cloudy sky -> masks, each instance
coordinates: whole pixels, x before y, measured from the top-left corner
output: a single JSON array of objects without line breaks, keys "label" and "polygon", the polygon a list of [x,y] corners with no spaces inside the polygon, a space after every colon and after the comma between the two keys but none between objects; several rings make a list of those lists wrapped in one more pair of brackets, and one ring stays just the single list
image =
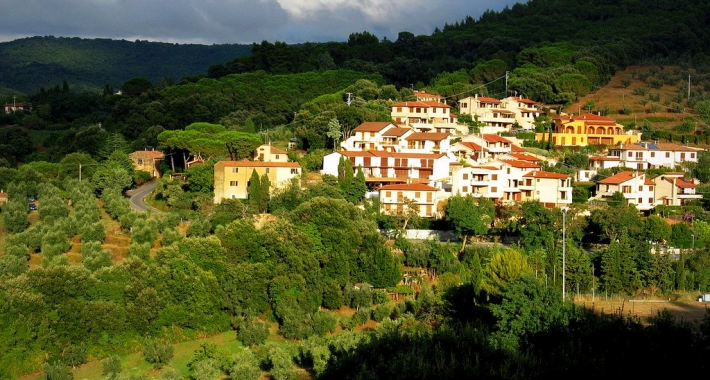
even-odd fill
[{"label": "cloudy sky", "polygon": [[22,37],[50,35],[68,37],[103,38],[208,44],[219,43],[251,43],[265,40],[291,43],[306,42],[346,41],[350,33],[368,31],[380,38],[385,37],[395,40],[399,31],[409,31],[416,35],[432,33],[435,27],[462,20],[468,14],[476,19],[487,9],[498,11],[519,1],[511,0],[252,0],[0,0],[3,10],[0,14],[0,41],[7,41]]}]

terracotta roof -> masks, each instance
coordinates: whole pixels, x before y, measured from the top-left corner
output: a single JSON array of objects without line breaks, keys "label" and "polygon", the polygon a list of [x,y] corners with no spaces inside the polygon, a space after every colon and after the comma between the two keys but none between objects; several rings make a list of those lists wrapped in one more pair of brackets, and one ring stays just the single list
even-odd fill
[{"label": "terracotta roof", "polygon": [[696,152],[697,150],[689,147],[678,144],[670,143],[657,143],[654,145],[658,146],[659,150],[668,151],[685,151]]},{"label": "terracotta roof", "polygon": [[490,142],[501,142],[505,143],[512,144],[511,141],[504,138],[498,135],[494,134],[484,134],[482,135],[484,140]]},{"label": "terracotta roof", "polygon": [[[628,171],[622,171],[612,176],[599,181],[600,184],[609,184],[618,185],[622,183],[626,182],[642,174],[636,172]],[[646,184],[651,185],[655,184],[651,181],[647,177],[644,182]]]},{"label": "terracotta roof", "polygon": [[240,161],[220,161],[216,164],[226,167],[285,167],[300,168],[300,165],[296,162],[271,162],[253,161],[244,160]]},{"label": "terracotta roof", "polygon": [[618,161],[620,160],[619,157],[611,156],[590,156],[589,159],[589,161]]},{"label": "terracotta roof", "polygon": [[675,183],[676,186],[680,188],[695,188],[697,185],[691,180],[681,177],[670,177],[672,178],[663,177],[663,179],[671,183]]},{"label": "terracotta roof", "polygon": [[403,102],[400,102],[392,104],[391,107],[421,107],[426,108],[430,107],[445,108],[452,108],[448,104],[444,103],[429,101],[407,101]]},{"label": "terracotta roof", "polygon": [[537,162],[541,161],[541,159],[526,153],[516,153],[515,152],[507,154],[513,157],[517,160],[528,161]]},{"label": "terracotta roof", "polygon": [[389,190],[412,191],[439,191],[439,189],[422,183],[413,183],[411,184],[399,184],[387,185],[380,187],[379,191],[385,190]]},{"label": "terracotta roof", "polygon": [[531,104],[537,104],[537,102],[531,99],[524,98],[518,97],[511,97],[511,99],[522,103]]},{"label": "terracotta roof", "polygon": [[404,128],[394,127],[396,128],[391,128],[384,132],[382,136],[393,137],[400,137],[409,131],[411,131],[412,130],[408,128]]},{"label": "terracotta roof", "polygon": [[508,165],[518,168],[535,168],[539,170],[540,166],[533,163],[527,161],[515,160],[507,160],[501,159],[500,161]]},{"label": "terracotta roof", "polygon": [[525,177],[542,178],[563,179],[567,179],[571,177],[569,176],[564,174],[544,171],[532,171],[522,176]]},{"label": "terracotta roof", "polygon": [[442,96],[422,91],[414,91],[414,95],[418,97],[427,97],[442,98]]},{"label": "terracotta roof", "polygon": [[412,134],[406,138],[407,140],[418,141],[441,141],[445,139],[451,135],[447,132],[419,132]]},{"label": "terracotta roof", "polygon": [[513,144],[512,146],[511,144],[511,151],[514,152],[528,152],[523,148]]},{"label": "terracotta roof", "polygon": [[393,125],[392,123],[386,122],[364,122],[357,127],[352,130],[354,132],[379,132],[388,126]]},{"label": "terracotta roof", "polygon": [[473,96],[475,97],[469,97],[470,99],[477,100],[480,102],[493,103],[501,103],[501,101],[500,100],[495,98],[478,96]]},{"label": "terracotta roof", "polygon": [[[462,141],[456,144],[460,144],[474,151],[480,152],[482,148],[480,145],[472,142],[466,141]],[[484,151],[488,151],[488,148],[483,147],[483,149]]]},{"label": "terracotta roof", "polygon": [[165,157],[164,153],[162,151],[148,150],[145,150],[141,151],[136,151],[130,154],[133,155],[141,155],[152,158],[156,159],[160,159]]},{"label": "terracotta roof", "polygon": [[437,159],[442,157],[446,154],[420,153],[404,153],[381,151],[372,151],[343,151],[335,152],[344,156],[351,157],[382,157],[405,158],[414,158]]},{"label": "terracotta roof", "polygon": [[271,146],[271,150],[270,148],[271,154],[288,154],[288,152],[284,150],[277,147]]}]

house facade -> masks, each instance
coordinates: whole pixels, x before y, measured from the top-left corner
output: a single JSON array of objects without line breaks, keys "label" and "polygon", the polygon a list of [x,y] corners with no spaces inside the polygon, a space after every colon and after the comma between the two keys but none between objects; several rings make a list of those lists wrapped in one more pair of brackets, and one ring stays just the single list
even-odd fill
[{"label": "house facade", "polygon": [[450,111],[450,106],[442,102],[430,101],[407,101],[391,104],[391,116],[397,125],[404,125],[408,126],[422,124],[430,124],[434,125],[438,123],[446,124],[452,122]]},{"label": "house facade", "polygon": [[421,217],[430,218],[438,216],[437,210],[438,194],[441,189],[424,184],[416,183],[410,184],[395,184],[382,186],[378,189],[380,204],[380,211],[389,215],[401,215],[409,210],[407,208],[411,206],[416,208],[417,214]]},{"label": "house facade", "polygon": [[535,119],[543,113],[538,103],[530,99],[526,99],[521,97],[510,97],[500,100],[494,98],[481,96],[477,95],[459,100],[459,109],[462,114],[466,114],[478,117],[478,121],[482,122],[491,127],[499,127],[509,131],[511,130],[513,125],[517,123],[522,129],[533,130]]},{"label": "house facade", "polygon": [[609,149],[609,156],[617,158],[620,162],[620,166],[636,169],[673,168],[687,162],[698,163],[698,151],[700,150],[677,144],[667,143],[639,142],[632,144],[620,144]]},{"label": "house facade", "polygon": [[144,150],[142,151],[136,151],[129,154],[128,157],[132,160],[135,171],[136,170],[144,171],[150,173],[153,178],[157,178],[160,177],[159,164],[165,157],[164,153],[160,151],[150,150]]},{"label": "house facade", "polygon": [[644,172],[627,171],[623,171],[597,182],[597,194],[594,198],[602,200],[609,201],[616,192],[622,193],[627,205],[634,204],[638,210],[645,211],[651,210],[655,205],[656,201],[655,196],[655,182],[649,179]]},{"label": "house facade", "polygon": [[696,193],[697,182],[693,180],[684,178],[684,172],[672,172],[665,173],[654,178],[653,181],[656,185],[655,198],[657,205],[680,206],[686,205],[693,200],[699,200],[703,198],[703,194]]},{"label": "house facade", "polygon": [[256,148],[252,156],[253,161],[272,162],[288,162],[288,152],[282,149],[275,147],[270,144],[264,144]]},{"label": "house facade", "polygon": [[324,156],[322,173],[337,176],[340,159],[344,157],[349,160],[356,174],[360,167],[365,175],[366,181],[373,186],[396,183],[432,183],[446,179],[449,175],[449,159],[445,154],[423,153],[404,153],[380,151],[340,151]]},{"label": "house facade", "polygon": [[267,175],[271,184],[271,191],[288,186],[291,179],[300,177],[302,172],[300,165],[295,162],[274,162],[252,161],[245,160],[243,161],[220,161],[215,164],[214,169],[214,203],[218,204],[224,199],[244,199],[248,198],[248,194],[249,182],[254,171],[260,176]]},{"label": "house facade", "polygon": [[[575,116],[571,115],[555,118],[552,128],[552,144],[560,146],[574,146],[603,145],[610,146],[622,144],[632,144],[640,141],[641,133],[631,131],[625,132],[623,125],[616,123],[613,119],[589,113],[587,114]],[[536,141],[546,141],[549,137],[548,133],[536,133]]]},{"label": "house facade", "polygon": [[539,171],[531,171],[523,175],[523,181],[519,186],[523,201],[530,200],[537,200],[545,206],[549,208],[554,207],[569,206],[572,202],[572,187],[571,178],[569,175],[537,170]]},{"label": "house facade", "polygon": [[14,102],[12,103],[7,103],[4,105],[5,113],[8,114],[15,113],[13,112],[28,110],[28,111],[32,110],[32,104],[30,103],[20,103]]}]

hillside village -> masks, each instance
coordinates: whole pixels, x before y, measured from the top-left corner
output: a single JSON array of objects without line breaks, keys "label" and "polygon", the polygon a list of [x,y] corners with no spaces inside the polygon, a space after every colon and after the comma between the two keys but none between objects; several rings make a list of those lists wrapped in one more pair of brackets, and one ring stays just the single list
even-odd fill
[{"label": "hillside village", "polygon": [[[392,122],[365,122],[355,128],[339,145],[339,149],[324,156],[322,174],[337,176],[341,161],[347,159],[356,175],[360,170],[364,175],[370,196],[379,198],[381,211],[388,214],[400,214],[410,207],[415,207],[420,217],[442,218],[443,202],[454,194],[486,199],[504,205],[531,200],[537,201],[549,208],[569,206],[573,201],[573,182],[589,182],[595,185],[588,195],[588,201],[610,201],[616,193],[622,194],[627,205],[634,205],[638,211],[648,212],[656,206],[682,206],[703,196],[695,191],[699,182],[682,169],[697,161],[702,149],[679,144],[642,141],[640,131],[629,131],[610,118],[590,113],[578,115],[546,115],[539,102],[515,96],[500,100],[476,95],[459,100],[461,115],[473,115],[479,126],[475,128],[458,122],[458,117],[440,96],[424,92],[415,92],[417,101],[398,102],[391,105]],[[288,152],[266,143],[259,148],[251,161],[221,161],[215,165],[215,204],[226,198],[248,198],[248,178],[254,170],[261,176],[267,173],[272,189],[288,186],[291,179],[302,175],[302,169],[296,162],[288,162]],[[513,131],[533,132],[538,124],[545,131],[534,134],[536,142],[551,139],[551,144],[561,149],[577,149],[590,146],[605,147],[588,156],[588,165],[571,175],[551,170],[560,164],[559,158],[546,156],[524,147],[525,142],[515,137]],[[661,174],[652,176],[644,172],[649,169],[660,169]],[[604,169],[614,172],[609,176],[599,176]]]}]

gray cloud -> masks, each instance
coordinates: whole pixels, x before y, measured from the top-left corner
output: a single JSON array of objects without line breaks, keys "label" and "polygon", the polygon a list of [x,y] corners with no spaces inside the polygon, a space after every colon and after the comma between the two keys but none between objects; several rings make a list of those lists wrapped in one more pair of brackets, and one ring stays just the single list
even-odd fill
[{"label": "gray cloud", "polygon": [[351,33],[368,31],[382,38],[396,39],[398,32],[407,31],[417,34],[431,34],[435,27],[442,28],[444,24],[459,21],[469,15],[476,18],[487,9],[500,10],[518,1],[512,0],[481,0],[469,2],[458,0],[226,0],[2,0],[4,10],[0,15],[0,40],[39,35],[95,38],[134,39],[186,43],[250,43],[265,40],[292,43],[304,42],[345,41]]}]

